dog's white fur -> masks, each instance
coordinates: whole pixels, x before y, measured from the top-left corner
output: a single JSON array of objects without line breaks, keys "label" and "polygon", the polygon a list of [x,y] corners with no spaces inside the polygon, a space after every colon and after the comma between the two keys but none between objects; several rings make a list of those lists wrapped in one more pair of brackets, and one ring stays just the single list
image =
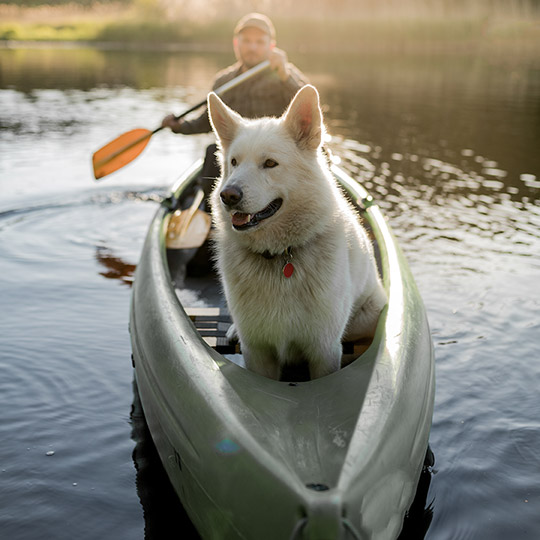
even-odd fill
[{"label": "dog's white fur", "polygon": [[[217,267],[248,370],[279,380],[282,366],[302,359],[308,361],[311,379],[339,370],[342,353],[341,338],[356,339],[373,335],[380,312],[387,300],[378,276],[371,245],[353,210],[336,184],[321,152],[324,129],[317,90],[310,85],[299,90],[283,117],[246,120],[230,109],[212,92],[208,99],[209,116],[219,144],[222,174],[212,193],[212,214],[215,227],[215,244]],[[235,230],[232,225],[232,212],[256,214],[278,198],[283,200],[282,206],[273,216],[246,230]],[[241,189],[243,197],[236,207],[231,208],[223,203],[219,195],[230,186]],[[282,271],[288,258],[285,251],[290,247],[295,273],[288,279]]]}]

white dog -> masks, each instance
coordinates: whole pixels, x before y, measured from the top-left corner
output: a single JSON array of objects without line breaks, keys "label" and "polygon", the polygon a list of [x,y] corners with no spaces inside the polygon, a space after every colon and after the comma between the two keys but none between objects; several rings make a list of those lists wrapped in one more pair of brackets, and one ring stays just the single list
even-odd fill
[{"label": "white dog", "polygon": [[373,336],[380,311],[386,303],[386,296],[379,279],[370,243],[354,212],[333,179],[321,151],[321,144],[324,131],[318,93],[314,87],[306,86],[299,91],[282,117],[246,120],[230,109],[212,92],[208,99],[209,115],[219,143],[222,174],[213,191],[212,202],[217,266],[247,368],[272,379],[279,379],[284,364],[308,361],[311,379],[326,375],[339,369],[342,355],[342,338],[352,339]]}]

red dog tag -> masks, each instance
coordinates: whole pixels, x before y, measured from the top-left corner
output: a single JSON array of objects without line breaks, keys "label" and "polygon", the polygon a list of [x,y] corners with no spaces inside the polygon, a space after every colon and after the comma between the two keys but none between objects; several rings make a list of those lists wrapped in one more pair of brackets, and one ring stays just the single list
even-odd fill
[{"label": "red dog tag", "polygon": [[293,275],[294,271],[294,267],[292,263],[288,262],[284,267],[283,269],[283,273],[286,278],[290,278]]}]

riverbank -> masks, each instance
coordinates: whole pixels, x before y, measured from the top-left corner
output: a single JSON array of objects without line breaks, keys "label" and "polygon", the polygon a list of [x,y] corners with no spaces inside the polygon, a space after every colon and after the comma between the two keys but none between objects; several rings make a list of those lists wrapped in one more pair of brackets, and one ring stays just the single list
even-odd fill
[{"label": "riverbank", "polygon": [[[286,18],[274,17],[280,45],[287,49],[305,52],[352,52],[368,49],[416,49],[465,50],[473,48],[483,48],[501,50],[534,50],[540,46],[540,17],[536,13],[515,11],[477,12],[472,11],[447,13],[422,10],[392,13],[380,11],[368,12],[358,10],[354,14],[341,13],[325,16],[320,12],[307,18],[298,14]],[[0,4],[0,43],[13,46],[19,43],[65,44],[70,43],[89,44],[108,48],[182,50],[229,50],[232,30],[237,19],[236,14],[225,15],[221,13],[206,17],[182,16],[143,9],[139,5],[112,4],[97,4],[91,7],[69,6],[41,6],[29,8]]]}]

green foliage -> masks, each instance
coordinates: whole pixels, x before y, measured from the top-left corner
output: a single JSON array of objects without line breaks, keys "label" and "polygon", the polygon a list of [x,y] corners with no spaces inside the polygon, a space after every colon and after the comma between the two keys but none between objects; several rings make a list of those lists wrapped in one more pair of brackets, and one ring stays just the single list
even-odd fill
[{"label": "green foliage", "polygon": [[94,40],[99,30],[95,23],[59,24],[42,24],[36,23],[28,24],[12,23],[8,22],[6,23],[0,23],[0,40],[37,41],[89,41]]},{"label": "green foliage", "polygon": [[58,6],[73,5],[87,7],[100,3],[101,4],[114,3],[131,4],[133,0],[0,0],[0,4],[13,5],[21,7],[53,6]]},{"label": "green foliage", "polygon": [[187,36],[181,27],[176,23],[166,23],[150,20],[132,21],[110,23],[105,25],[96,35],[95,40],[109,42],[135,42],[143,44],[146,43],[166,43],[184,41]]},{"label": "green foliage", "polygon": [[[539,5],[540,0],[510,0],[508,16],[487,17],[484,13],[462,13],[454,12],[454,16],[443,16],[438,12],[429,13],[420,8],[429,4],[430,0],[404,0],[401,5],[413,8],[409,15],[374,16],[370,13],[359,11],[352,17],[339,10],[323,19],[315,9],[310,15],[274,17],[274,22],[278,32],[278,44],[287,50],[350,51],[373,46],[386,47],[400,47],[405,44],[420,47],[428,43],[438,43],[444,46],[468,46],[475,43],[493,43],[497,42],[538,44],[540,40],[539,18],[526,11],[519,11],[518,7]],[[104,10],[102,0],[92,9],[80,8],[85,4],[91,4],[94,0],[47,0],[47,4],[70,3],[68,7],[35,10],[33,17],[12,17],[13,9],[6,10],[0,25],[0,40],[77,41],[93,41],[126,43],[140,47],[177,46],[199,46],[230,50],[232,33],[236,20],[236,14],[221,8],[208,17],[196,17],[192,11],[171,13],[164,11],[168,3],[163,0],[123,0],[126,8],[111,0]],[[45,4],[37,0],[21,0],[17,5]],[[339,7],[347,6],[354,0],[340,0]],[[483,5],[487,0],[472,0],[473,4]],[[459,6],[461,0],[454,0],[447,5]],[[315,3],[320,7],[325,3],[321,0]],[[33,8],[24,9],[25,13],[33,12]]]}]

